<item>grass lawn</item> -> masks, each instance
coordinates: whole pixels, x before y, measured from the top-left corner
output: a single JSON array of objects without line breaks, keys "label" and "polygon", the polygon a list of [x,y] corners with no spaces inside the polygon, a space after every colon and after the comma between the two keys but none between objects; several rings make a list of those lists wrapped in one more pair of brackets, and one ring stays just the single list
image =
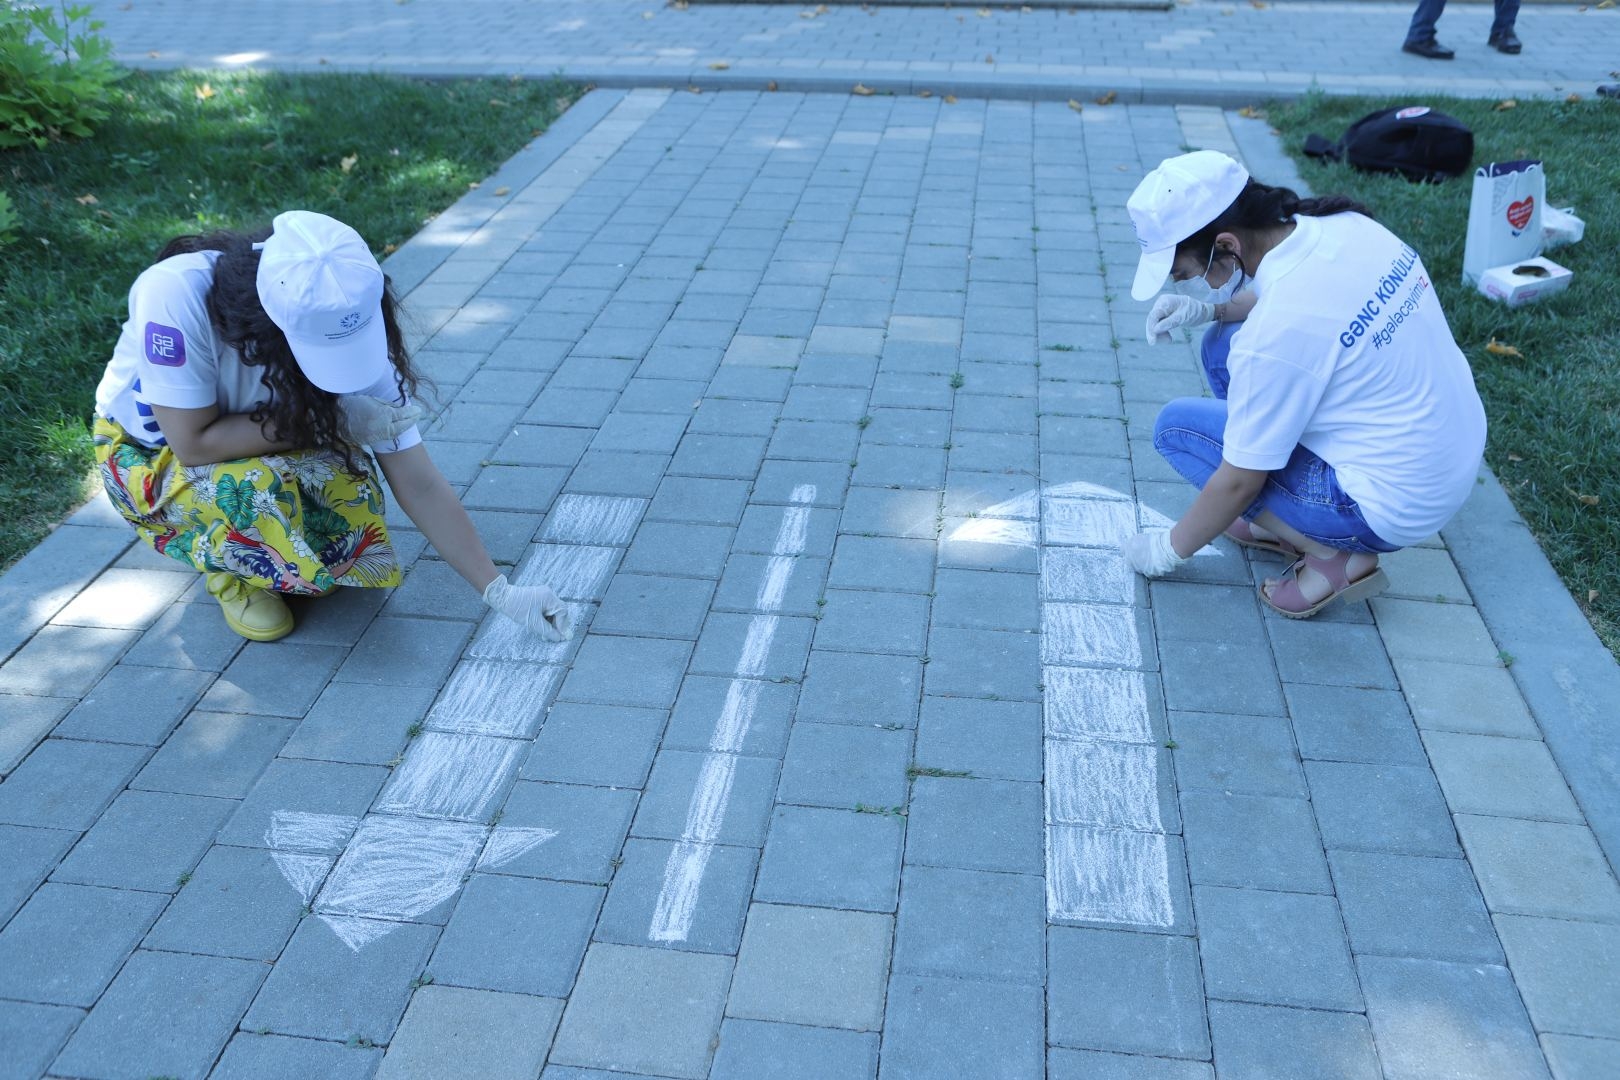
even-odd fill
[{"label": "grass lawn", "polygon": [[10,195],[21,220],[11,243],[0,248],[0,570],[18,559],[95,486],[87,423],[97,382],[127,315],[127,288],[170,236],[220,228],[265,225],[279,210],[297,208],[326,212],[356,227],[381,258],[548,126],[579,92],[562,84],[482,80],[441,84],[371,76],[184,72],[134,75],[120,85],[116,114],[89,140],[0,153],[0,184]]},{"label": "grass lawn", "polygon": [[[1605,644],[1620,656],[1620,255],[1620,199],[1615,190],[1616,162],[1620,160],[1620,104],[1602,99],[1574,102],[1525,101],[1499,111],[1497,102],[1427,98],[1420,101],[1462,120],[1476,135],[1475,165],[1533,157],[1544,161],[1549,206],[1574,206],[1587,225],[1582,243],[1551,250],[1549,257],[1575,272],[1567,292],[1513,311],[1460,284],[1472,180],[1467,177],[1437,185],[1412,185],[1398,178],[1358,173],[1344,165],[1319,166],[1298,152],[1307,132],[1335,138],[1355,119],[1378,108],[1416,103],[1410,100],[1313,97],[1268,111],[1315,193],[1346,192],[1367,204],[1387,226],[1417,249],[1434,280],[1455,336],[1472,366],[1491,426],[1485,457]],[[1494,355],[1485,349],[1493,338],[1518,350],[1523,356]]]}]

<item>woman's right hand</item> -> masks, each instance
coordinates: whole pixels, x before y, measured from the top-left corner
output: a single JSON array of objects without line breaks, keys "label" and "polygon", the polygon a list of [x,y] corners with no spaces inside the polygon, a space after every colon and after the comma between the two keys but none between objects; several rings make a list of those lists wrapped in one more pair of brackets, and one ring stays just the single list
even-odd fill
[{"label": "woman's right hand", "polygon": [[1181,327],[1196,326],[1215,321],[1215,305],[1171,292],[1158,297],[1149,312],[1146,321],[1146,334],[1149,344],[1171,341],[1169,331]]},{"label": "woman's right hand", "polygon": [[564,641],[570,636],[572,628],[571,615],[568,608],[548,585],[512,586],[505,576],[501,575],[492,580],[485,588],[482,596],[488,606],[517,622],[530,632],[550,641]]},{"label": "woman's right hand", "polygon": [[349,443],[369,447],[389,444],[412,427],[423,414],[422,408],[413,403],[395,405],[376,397],[361,394],[340,396],[337,401],[340,418],[340,432]]}]

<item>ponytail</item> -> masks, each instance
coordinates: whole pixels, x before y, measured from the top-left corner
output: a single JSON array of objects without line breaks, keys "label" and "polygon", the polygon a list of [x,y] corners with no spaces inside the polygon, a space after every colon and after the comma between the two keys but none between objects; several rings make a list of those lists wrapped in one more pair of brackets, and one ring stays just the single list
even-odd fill
[{"label": "ponytail", "polygon": [[1291,222],[1296,216],[1323,217],[1349,212],[1373,218],[1371,211],[1360,203],[1344,195],[1333,195],[1303,198],[1289,188],[1263,184],[1251,178],[1232,204],[1206,226],[1177,245],[1178,251],[1192,252],[1202,260],[1212,252],[1216,236],[1223,232],[1262,233]]}]

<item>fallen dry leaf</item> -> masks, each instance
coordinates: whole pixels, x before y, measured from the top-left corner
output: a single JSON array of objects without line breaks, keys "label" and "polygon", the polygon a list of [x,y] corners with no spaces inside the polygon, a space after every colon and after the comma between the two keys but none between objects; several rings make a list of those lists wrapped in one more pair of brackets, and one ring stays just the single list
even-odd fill
[{"label": "fallen dry leaf", "polygon": [[1239,115],[1251,119],[1264,119],[1266,115],[1265,111],[1251,106],[1244,106],[1238,110]]},{"label": "fallen dry leaf", "polygon": [[1522,352],[1515,347],[1498,341],[1493,337],[1485,347],[1487,353],[1498,356],[1512,358],[1523,358]]},{"label": "fallen dry leaf", "polygon": [[650,20],[655,17],[655,13],[651,11],[644,11],[641,16],[645,20]]},{"label": "fallen dry leaf", "polygon": [[860,96],[872,96],[876,91],[858,82],[851,90],[851,93]]},{"label": "fallen dry leaf", "polygon": [[492,107],[506,107],[509,103],[502,99],[496,98],[490,98],[488,104]]},{"label": "fallen dry leaf", "polygon": [[81,205],[96,205],[99,201],[95,194],[86,194],[78,197],[74,200]]},{"label": "fallen dry leaf", "polygon": [[358,160],[358,154],[341,157],[340,163],[341,171],[345,173],[351,172]]},{"label": "fallen dry leaf", "polygon": [[496,197],[508,195],[511,189],[507,186],[497,187],[493,193]]},{"label": "fallen dry leaf", "polygon": [[1594,589],[1589,589],[1587,595],[1587,600],[1589,604],[1595,602],[1600,595],[1598,590]]},{"label": "fallen dry leaf", "polygon": [[987,8],[981,8],[976,11],[977,16],[981,18],[988,18],[993,13]]},{"label": "fallen dry leaf", "polygon": [[397,244],[390,243],[385,245],[384,249],[384,254],[390,254],[399,249]]},{"label": "fallen dry leaf", "polygon": [[924,99],[931,98],[934,92],[928,89],[924,89],[917,92],[917,96]]},{"label": "fallen dry leaf", "polygon": [[1076,100],[1071,98],[1067,103],[1069,108],[1077,112],[1083,111],[1083,105]]},{"label": "fallen dry leaf", "polygon": [[157,58],[161,56],[160,52],[156,50],[152,50],[147,53],[148,58]]},{"label": "fallen dry leaf", "polygon": [[688,0],[671,0],[670,7],[675,10],[682,11],[687,10],[689,6]]},{"label": "fallen dry leaf", "polygon": [[97,215],[101,216],[110,220],[115,216],[105,209],[100,209],[96,211]]},{"label": "fallen dry leaf", "polygon": [[729,62],[723,61],[710,62],[708,66],[710,70],[721,71],[728,70],[731,66]]},{"label": "fallen dry leaf", "polygon": [[957,97],[951,94],[947,94],[942,99],[945,104],[952,105],[957,104]]},{"label": "fallen dry leaf", "polygon": [[197,87],[195,91],[195,95],[198,100],[208,100],[215,96],[216,92],[209,83],[205,82]]},{"label": "fallen dry leaf", "polygon": [[767,83],[766,87],[767,91],[774,92],[778,90],[778,84],[776,80],[772,80]]},{"label": "fallen dry leaf", "polygon": [[1602,0],[1596,6],[1599,10],[1603,10],[1615,7],[1615,0]]},{"label": "fallen dry leaf", "polygon": [[1577,497],[1584,505],[1591,506],[1597,506],[1600,502],[1600,497],[1595,495],[1583,494],[1578,494]]},{"label": "fallen dry leaf", "polygon": [[1516,108],[1518,103],[1515,99],[1503,99],[1496,104],[1493,111],[1504,111]]},{"label": "fallen dry leaf", "polygon": [[481,187],[481,182],[469,182],[468,186],[469,190],[473,190],[477,189]]},{"label": "fallen dry leaf", "polygon": [[984,61],[987,64],[995,64],[995,59],[993,54],[986,54]]},{"label": "fallen dry leaf", "polygon": [[702,93],[702,90],[698,87],[694,85],[690,85],[686,88],[688,92],[696,95]]},{"label": "fallen dry leaf", "polygon": [[1264,1],[1266,0],[1250,0],[1250,6],[1255,9],[1260,10],[1266,9],[1270,5]]},{"label": "fallen dry leaf", "polygon": [[1565,98],[1566,103],[1574,104],[1579,102],[1583,99],[1579,93],[1571,93]]},{"label": "fallen dry leaf", "polygon": [[1095,99],[1096,104],[1103,106],[1112,105],[1117,99],[1117,91],[1110,90],[1101,96]]},{"label": "fallen dry leaf", "polygon": [[1514,463],[1521,462],[1525,460],[1523,457],[1515,453],[1510,452],[1507,456],[1507,460]]}]

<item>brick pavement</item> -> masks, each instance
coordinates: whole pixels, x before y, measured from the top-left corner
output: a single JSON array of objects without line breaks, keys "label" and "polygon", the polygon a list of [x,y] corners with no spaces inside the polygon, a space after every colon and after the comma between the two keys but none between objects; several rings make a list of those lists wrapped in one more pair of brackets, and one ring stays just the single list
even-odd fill
[{"label": "brick pavement", "polygon": [[258,65],[280,68],[544,76],[556,73],[595,85],[736,88],[844,92],[858,82],[882,91],[1057,99],[1116,93],[1126,102],[1250,104],[1319,87],[1329,93],[1446,93],[1470,96],[1565,96],[1610,81],[1620,55],[1620,12],[1591,5],[1526,5],[1518,19],[1526,51],[1510,58],[1485,46],[1492,10],[1488,4],[1451,4],[1439,26],[1440,38],[1458,50],[1455,62],[1433,62],[1398,51],[1413,9],[1411,3],[1219,0],[1176,3],[1170,11],[1019,11],[1009,5],[873,9],[759,4],[670,8],[651,0],[283,0],[275,4],[215,5],[200,19],[196,0],[139,0],[99,10],[125,64],[156,67]]},{"label": "brick pavement", "polygon": [[[390,259],[443,402],[427,442],[504,563],[553,582],[578,611],[574,642],[543,647],[494,624],[403,520],[396,534],[412,572],[393,595],[346,593],[301,606],[296,634],[270,646],[235,640],[189,572],[131,545],[128,527],[94,501],[1,579],[0,834],[0,1075],[74,1077],[817,1077],[1598,1077],[1613,1074],[1620,1044],[1620,909],[1601,735],[1574,723],[1620,675],[1565,646],[1554,664],[1506,611],[1557,624],[1574,610],[1544,567],[1504,542],[1534,594],[1477,572],[1504,532],[1501,494],[1489,479],[1452,536],[1391,557],[1393,592],[1307,624],[1261,614],[1251,584],[1269,565],[1224,546],[1151,586],[1123,573],[1109,549],[1121,531],[1183,509],[1190,494],[1144,441],[1158,403],[1199,386],[1191,346],[1144,348],[1127,287],[1136,249],[1121,204],[1143,169],[1189,144],[1243,153],[1261,176],[1292,175],[1264,128],[1209,107],[1090,108],[996,100],[598,91]],[[1584,765],[1572,731],[1600,750]]]}]

